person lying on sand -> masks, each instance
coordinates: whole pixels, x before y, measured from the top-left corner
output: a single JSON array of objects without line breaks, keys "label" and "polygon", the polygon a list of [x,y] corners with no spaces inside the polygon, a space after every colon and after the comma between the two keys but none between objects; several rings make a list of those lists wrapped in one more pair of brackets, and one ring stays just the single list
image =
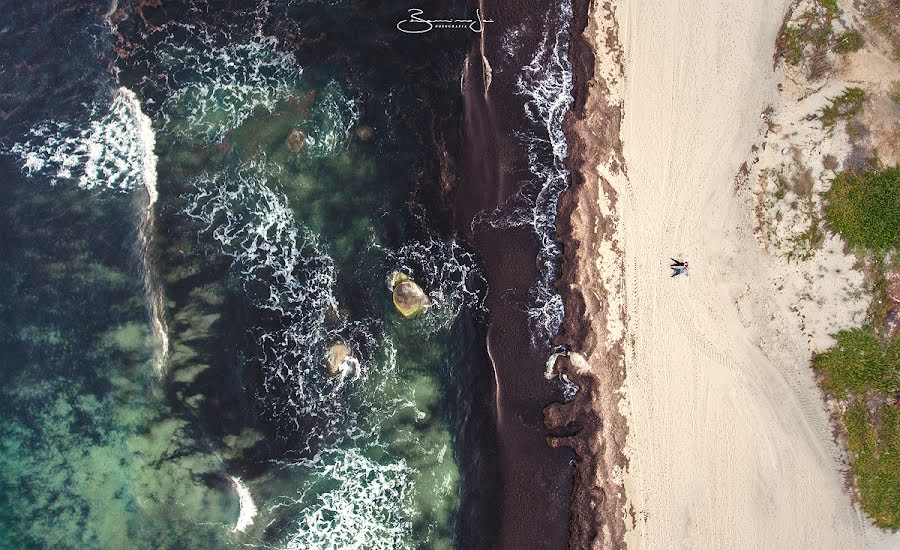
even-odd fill
[{"label": "person lying on sand", "polygon": [[670,267],[673,271],[671,278],[682,274],[687,275],[688,262],[684,261],[680,261],[673,258],[671,258],[673,263]]}]

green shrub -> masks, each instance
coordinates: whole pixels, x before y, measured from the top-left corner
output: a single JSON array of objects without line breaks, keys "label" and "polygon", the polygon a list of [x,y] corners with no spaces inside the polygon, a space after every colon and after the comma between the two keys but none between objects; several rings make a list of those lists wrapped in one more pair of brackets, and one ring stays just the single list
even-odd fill
[{"label": "green shrub", "polygon": [[786,20],[776,43],[776,55],[782,57],[788,65],[801,65],[808,50],[811,55],[808,61],[809,77],[814,80],[824,75],[830,67],[824,53],[834,44],[833,20],[839,16],[841,12],[835,0],[816,0],[804,12],[795,17],[792,15],[789,19],[793,21],[790,25]]},{"label": "green shrub", "polygon": [[889,92],[889,96],[895,104],[900,105],[900,80],[891,82],[891,87]]},{"label": "green shrub", "polygon": [[792,26],[786,26],[777,40],[776,47],[778,52],[785,60],[785,62],[791,65],[799,65],[803,59],[804,42],[802,38],[802,29]]},{"label": "green shrub", "polygon": [[886,396],[900,388],[900,339],[886,344],[880,341],[871,326],[856,329],[840,331],[836,336],[837,344],[814,359],[813,368],[822,374],[822,383],[826,390],[835,397],[846,398],[848,394],[863,395],[871,391]]},{"label": "green shrub", "polygon": [[829,225],[851,245],[878,252],[885,252],[900,247],[900,167],[894,166],[879,171],[862,174],[846,171],[838,174],[825,196],[825,215]]},{"label": "green shrub", "polygon": [[862,508],[879,527],[896,530],[900,527],[900,413],[891,399],[900,389],[900,338],[885,342],[879,339],[872,326],[846,331],[836,334],[837,344],[814,359],[813,368],[822,374],[822,385],[830,396],[849,401],[849,405],[842,418],[846,431],[849,454]]},{"label": "green shrub", "polygon": [[822,109],[821,119],[823,126],[829,127],[834,125],[838,119],[848,119],[855,115],[861,110],[865,95],[862,89],[853,87],[845,89],[841,95],[831,99],[830,104]]},{"label": "green shrub", "polygon": [[857,51],[863,46],[863,38],[861,33],[855,29],[850,29],[840,34],[837,38],[834,50],[840,53],[848,53]]},{"label": "green shrub", "polygon": [[852,468],[855,476],[862,508],[879,527],[897,530],[900,526],[900,414],[894,405],[887,403],[882,405],[871,415],[863,401],[857,401],[850,406],[844,417]]}]

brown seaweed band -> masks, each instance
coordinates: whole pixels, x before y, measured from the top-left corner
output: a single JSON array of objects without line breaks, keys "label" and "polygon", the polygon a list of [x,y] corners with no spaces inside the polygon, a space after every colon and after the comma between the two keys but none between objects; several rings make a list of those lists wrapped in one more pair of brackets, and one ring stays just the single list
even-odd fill
[{"label": "brown seaweed band", "polygon": [[[607,321],[609,315],[624,315],[624,311],[609,311],[609,293],[624,293],[624,288],[608,288],[595,264],[601,242],[610,242],[620,259],[622,254],[614,240],[616,192],[595,167],[604,164],[612,174],[625,173],[620,134],[623,106],[610,97],[610,85],[597,70],[597,55],[609,56],[617,64],[619,78],[622,74],[622,53],[613,3],[594,4],[587,0],[574,0],[570,57],[574,72],[574,104],[565,121],[564,129],[570,148],[567,165],[572,175],[570,186],[560,199],[557,221],[557,235],[564,248],[557,288],[565,303],[565,316],[562,329],[555,342],[571,351],[557,359],[555,368],[581,387],[572,402],[550,404],[544,410],[546,427],[553,433],[565,435],[547,437],[551,446],[570,446],[578,456],[573,484],[569,541],[569,548],[588,549],[624,548],[626,502],[620,474],[628,464],[623,451],[628,428],[619,408],[625,373],[624,340],[608,342]],[[598,200],[603,192],[613,210],[605,216],[601,213]],[[604,20],[603,28],[597,25],[600,18]]]}]

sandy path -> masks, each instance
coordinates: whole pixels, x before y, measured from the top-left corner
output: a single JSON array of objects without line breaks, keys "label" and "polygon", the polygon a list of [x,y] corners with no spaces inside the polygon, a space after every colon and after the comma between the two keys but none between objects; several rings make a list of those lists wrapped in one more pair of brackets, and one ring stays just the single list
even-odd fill
[{"label": "sandy path", "polygon": [[[646,0],[622,3],[617,12],[625,66],[623,143],[628,177],[612,181],[618,195],[619,229],[624,250],[629,332],[635,339],[628,352],[626,381],[629,467],[625,491],[634,510],[635,524],[627,536],[628,548],[856,548],[889,543],[868,526],[852,505],[839,472],[840,449],[832,441],[824,407],[808,366],[806,341],[776,297],[766,269],[768,261],[754,239],[749,192],[735,190],[734,177],[759,132],[760,114],[768,101],[776,101],[771,52],[786,5],[782,0]],[[671,255],[691,261],[691,276],[670,279],[666,262]]]}]

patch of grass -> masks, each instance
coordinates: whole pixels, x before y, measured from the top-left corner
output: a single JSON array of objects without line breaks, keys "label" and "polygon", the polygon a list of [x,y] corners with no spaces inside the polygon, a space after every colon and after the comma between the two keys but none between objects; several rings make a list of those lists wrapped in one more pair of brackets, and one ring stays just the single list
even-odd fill
[{"label": "patch of grass", "polygon": [[862,34],[857,29],[849,29],[838,36],[833,50],[843,54],[854,52],[860,49],[864,43]]},{"label": "patch of grass", "polygon": [[852,87],[845,89],[841,95],[831,99],[830,104],[822,109],[820,118],[824,127],[831,127],[840,119],[848,119],[854,116],[860,112],[865,98],[865,92],[860,88]]},{"label": "patch of grass", "polygon": [[884,254],[877,253],[872,260],[871,265],[871,270],[872,286],[871,290],[872,298],[867,314],[876,332],[880,331],[884,326],[884,322],[885,318],[888,313],[891,302],[889,292],[889,282],[887,276],[887,263]]},{"label": "patch of grass", "polygon": [[823,159],[823,167],[828,170],[835,171],[839,166],[837,158],[831,154],[826,154]]},{"label": "patch of grass", "polygon": [[790,238],[792,249],[786,254],[787,260],[807,260],[813,257],[824,240],[824,236],[817,222],[813,221],[803,233]]},{"label": "patch of grass", "polygon": [[865,17],[869,24],[885,37],[890,42],[892,53],[895,59],[900,59],[900,1],[896,0],[869,0],[861,5]]},{"label": "patch of grass", "polygon": [[863,509],[873,520],[876,525],[896,531],[900,526],[900,413],[895,406],[888,403],[881,404],[871,414],[863,401],[857,401],[851,405],[844,417],[852,468],[855,475],[861,504]]},{"label": "patch of grass", "polygon": [[837,3],[837,0],[822,0],[821,5],[826,11],[828,16],[832,19],[840,15],[841,11]]},{"label": "patch of grass", "polygon": [[892,81],[891,87],[889,92],[889,96],[895,104],[900,105],[900,80]]},{"label": "patch of grass", "polygon": [[775,178],[776,186],[776,190],[773,196],[778,200],[784,199],[789,188],[787,177],[785,176],[783,172],[778,172]]},{"label": "patch of grass", "polygon": [[887,398],[900,387],[900,339],[887,343],[880,340],[872,327],[865,327],[842,331],[835,335],[838,344],[814,358],[813,368],[822,374],[822,386],[834,397],[845,399],[853,395],[862,396],[872,392]]},{"label": "patch of grass", "polygon": [[834,180],[829,191],[825,193],[825,215],[828,222],[847,242],[853,246],[876,252],[885,252],[900,247],[900,167],[894,166],[879,171],[862,174],[846,171],[839,173]]},{"label": "patch of grass", "polygon": [[799,27],[787,25],[778,38],[776,44],[776,50],[785,60],[785,62],[791,65],[799,65],[803,59],[803,53],[805,46],[802,31]]},{"label": "patch of grass", "polygon": [[[825,55],[830,46],[835,45],[834,34],[832,26],[834,19],[838,17],[841,12],[835,0],[817,0],[812,6],[797,17],[791,17],[784,23],[776,44],[776,56],[784,59],[787,64],[798,66],[808,61],[809,77],[814,80],[824,75],[829,67],[827,59]],[[808,50],[810,54],[809,58],[806,57]]]},{"label": "patch of grass", "polygon": [[804,207],[803,212],[807,215],[808,226],[802,233],[789,237],[791,248],[786,255],[788,260],[798,259],[801,260],[806,260],[812,257],[819,248],[824,240],[824,234],[820,227],[821,220],[817,212],[816,206],[811,197],[807,197],[804,201]]}]

